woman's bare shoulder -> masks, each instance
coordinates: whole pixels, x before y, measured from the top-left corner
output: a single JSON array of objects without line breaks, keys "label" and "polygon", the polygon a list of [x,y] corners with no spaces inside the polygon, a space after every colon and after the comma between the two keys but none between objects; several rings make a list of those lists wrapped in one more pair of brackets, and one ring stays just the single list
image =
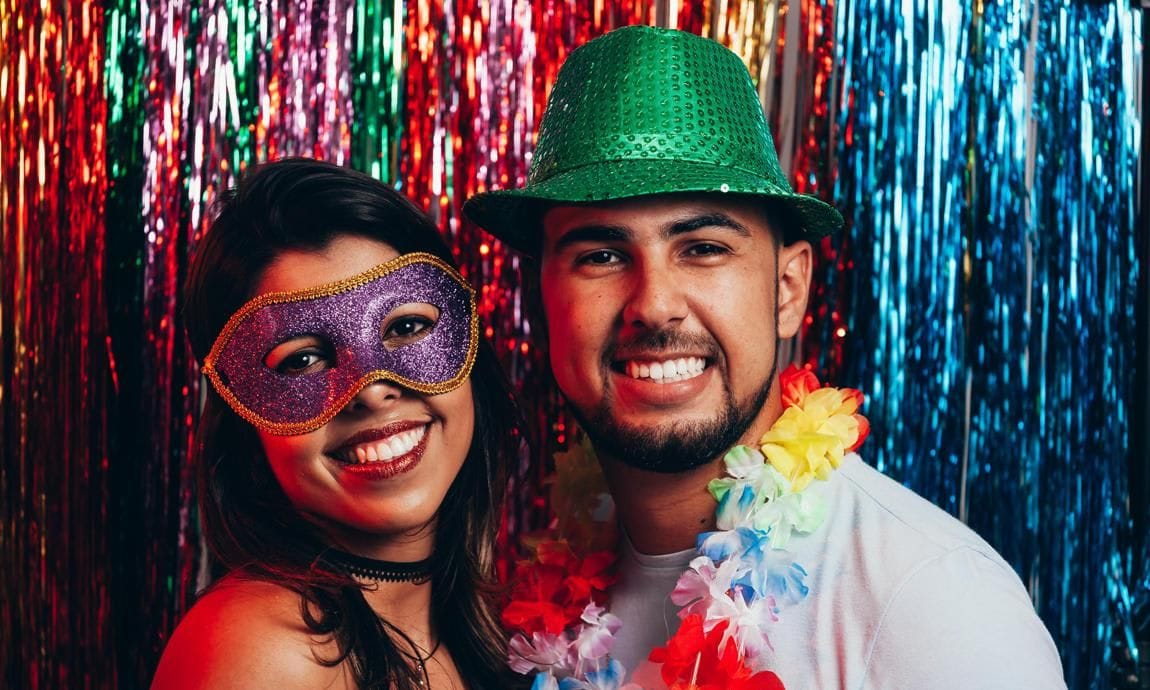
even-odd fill
[{"label": "woman's bare shoulder", "polygon": [[189,690],[196,688],[242,689],[275,687],[279,690],[299,688],[342,688],[355,686],[344,664],[334,667],[323,666],[319,660],[336,658],[338,651],[331,639],[311,633],[302,619],[299,594],[283,586],[267,581],[229,577],[208,591],[189,611],[176,628],[165,649],[152,684],[153,690]]}]

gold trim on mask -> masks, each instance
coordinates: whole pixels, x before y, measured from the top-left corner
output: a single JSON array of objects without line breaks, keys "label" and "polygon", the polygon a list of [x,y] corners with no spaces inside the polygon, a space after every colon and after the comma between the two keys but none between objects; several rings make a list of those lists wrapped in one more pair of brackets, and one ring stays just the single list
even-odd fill
[{"label": "gold trim on mask", "polygon": [[[208,377],[216,391],[237,414],[251,424],[273,435],[297,435],[311,432],[321,427],[337,414],[368,385],[377,381],[389,381],[424,395],[437,395],[457,389],[470,375],[477,355],[479,332],[476,292],[455,269],[437,256],[424,252],[415,252],[403,255],[344,280],[296,291],[269,292],[251,299],[231,316],[217,337],[201,368],[201,372]],[[434,384],[419,383],[383,370],[375,370],[365,375],[322,414],[301,422],[279,423],[269,421],[243,404],[225,385],[214,364],[243,320],[253,312],[270,305],[298,302],[345,293],[378,279],[388,274],[415,263],[427,263],[442,269],[465,289],[469,298],[469,345],[464,364],[459,374],[448,381]]]}]

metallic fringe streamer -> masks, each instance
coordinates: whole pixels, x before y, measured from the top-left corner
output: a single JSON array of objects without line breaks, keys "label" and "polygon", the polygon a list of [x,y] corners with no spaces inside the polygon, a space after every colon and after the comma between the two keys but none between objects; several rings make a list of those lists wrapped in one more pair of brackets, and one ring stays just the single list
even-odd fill
[{"label": "metallic fringe streamer", "polygon": [[1128,412],[1137,392],[1130,387],[1136,276],[1141,269],[1133,248],[1133,179],[1139,148],[1131,66],[1135,17],[1122,3],[1017,2],[973,6],[842,2],[837,20],[842,59],[840,199],[849,212],[856,270],[847,274],[852,339],[860,351],[846,350],[846,381],[869,392],[879,467],[970,523],[1018,568],[1061,649],[1070,687],[1109,687],[1137,657],[1128,605],[1131,579],[1130,513],[1126,501]]},{"label": "metallic fringe streamer", "polygon": [[405,58],[405,44],[403,38],[403,6],[401,0],[395,0],[392,5],[370,2],[356,3],[354,20],[352,66],[354,104],[351,131],[351,167],[395,185],[399,179],[399,142],[402,131],[402,69]]},{"label": "metallic fringe streamer", "polygon": [[188,458],[199,399],[199,377],[178,321],[180,286],[189,251],[210,220],[209,205],[250,162],[286,155],[309,155],[344,163],[350,158],[352,93],[351,60],[353,5],[349,0],[283,5],[265,0],[216,0],[198,5],[122,1],[108,7],[108,70],[110,161],[108,292],[112,297],[109,345],[120,367],[112,371],[118,395],[108,403],[112,418],[113,529],[117,635],[121,638],[119,666],[124,687],[146,687],[166,637],[207,577],[198,534]]},{"label": "metallic fringe streamer", "polygon": [[[1132,382],[1137,275],[1147,267],[1139,263],[1134,242],[1135,180],[1141,134],[1133,103],[1138,86],[1132,82],[1133,32],[1139,17],[1121,3],[1099,6],[1049,1],[1035,4],[1029,11],[1032,71],[1030,113],[1033,123],[1027,142],[1026,191],[1022,212],[1028,241],[1008,250],[1023,255],[1014,264],[1028,266],[1027,307],[1034,307],[1027,332],[1019,333],[1014,357],[1022,356],[1013,407],[992,418],[990,409],[977,410],[973,426],[986,434],[987,447],[1001,439],[987,465],[1009,466],[1008,436],[1018,439],[1020,484],[1008,485],[1005,472],[994,478],[970,475],[972,503],[981,484],[987,510],[1017,495],[1017,523],[994,526],[994,535],[1002,534],[1004,554],[1029,574],[1039,608],[1063,651],[1069,681],[1101,688],[1118,682],[1124,659],[1110,652],[1123,649],[1137,660],[1128,608],[1132,572],[1126,454],[1130,446],[1129,412],[1136,394]],[[1006,34],[1009,18],[987,16],[987,30]],[[1019,148],[1005,139],[998,149],[999,157]],[[1040,487],[1038,496],[1021,490],[1031,480]],[[1039,544],[1033,550],[1027,537],[1037,531]],[[976,527],[990,530],[990,520],[973,521]],[[1001,387],[985,394],[1002,395]]]},{"label": "metallic fringe streamer", "polygon": [[104,231],[106,118],[101,41],[105,29],[100,3],[73,0],[37,3],[0,2],[0,264],[0,433],[3,461],[0,472],[0,683],[7,687],[91,687],[116,680],[112,610],[115,572],[103,566],[110,562],[109,504],[117,488],[109,482],[107,439],[108,362],[104,264]]}]

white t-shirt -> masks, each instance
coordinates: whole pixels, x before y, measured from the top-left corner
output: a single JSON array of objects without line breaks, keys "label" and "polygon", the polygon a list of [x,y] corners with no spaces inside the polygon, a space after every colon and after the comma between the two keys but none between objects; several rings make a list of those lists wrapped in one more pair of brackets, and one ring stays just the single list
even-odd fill
[{"label": "white t-shirt", "polygon": [[[809,596],[784,610],[772,640],[775,656],[767,665],[790,690],[809,688],[1010,689],[1065,688],[1059,655],[1016,573],[984,540],[952,516],[865,464],[851,453],[827,482],[814,481],[810,487],[827,502],[827,519],[815,533],[793,537],[788,547],[808,573]],[[644,661],[653,647],[662,646],[678,627],[677,609],[668,596],[695,551],[655,556],[638,554],[624,538],[619,570],[620,580],[612,589],[610,609],[623,623],[612,654],[646,687],[659,687],[655,666]]]}]

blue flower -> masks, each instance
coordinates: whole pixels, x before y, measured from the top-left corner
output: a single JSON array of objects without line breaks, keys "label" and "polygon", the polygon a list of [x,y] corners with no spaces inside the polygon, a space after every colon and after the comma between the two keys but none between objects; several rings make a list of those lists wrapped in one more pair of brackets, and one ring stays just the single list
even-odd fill
[{"label": "blue flower", "polygon": [[730,556],[738,557],[756,545],[766,537],[765,533],[745,527],[740,527],[732,530],[707,532],[699,534],[697,541],[697,549],[699,554],[709,557],[713,561],[718,562]]},{"label": "blue flower", "polygon": [[809,594],[810,589],[804,581],[808,574],[804,568],[793,560],[793,554],[787,551],[770,548],[769,543],[761,542],[746,552],[744,558],[750,566],[749,570],[733,583],[752,589],[758,597],[773,597],[780,607],[797,603]]},{"label": "blue flower", "polygon": [[752,484],[741,482],[731,487],[721,498],[716,513],[716,524],[720,529],[727,530],[748,525],[753,511],[756,506],[757,492]]},{"label": "blue flower", "polygon": [[559,685],[553,675],[549,672],[540,672],[535,675],[531,690],[559,690]]},{"label": "blue flower", "polygon": [[598,670],[590,672],[586,674],[587,690],[618,690],[624,680],[625,670],[622,664],[616,660],[611,660],[607,666]]}]

